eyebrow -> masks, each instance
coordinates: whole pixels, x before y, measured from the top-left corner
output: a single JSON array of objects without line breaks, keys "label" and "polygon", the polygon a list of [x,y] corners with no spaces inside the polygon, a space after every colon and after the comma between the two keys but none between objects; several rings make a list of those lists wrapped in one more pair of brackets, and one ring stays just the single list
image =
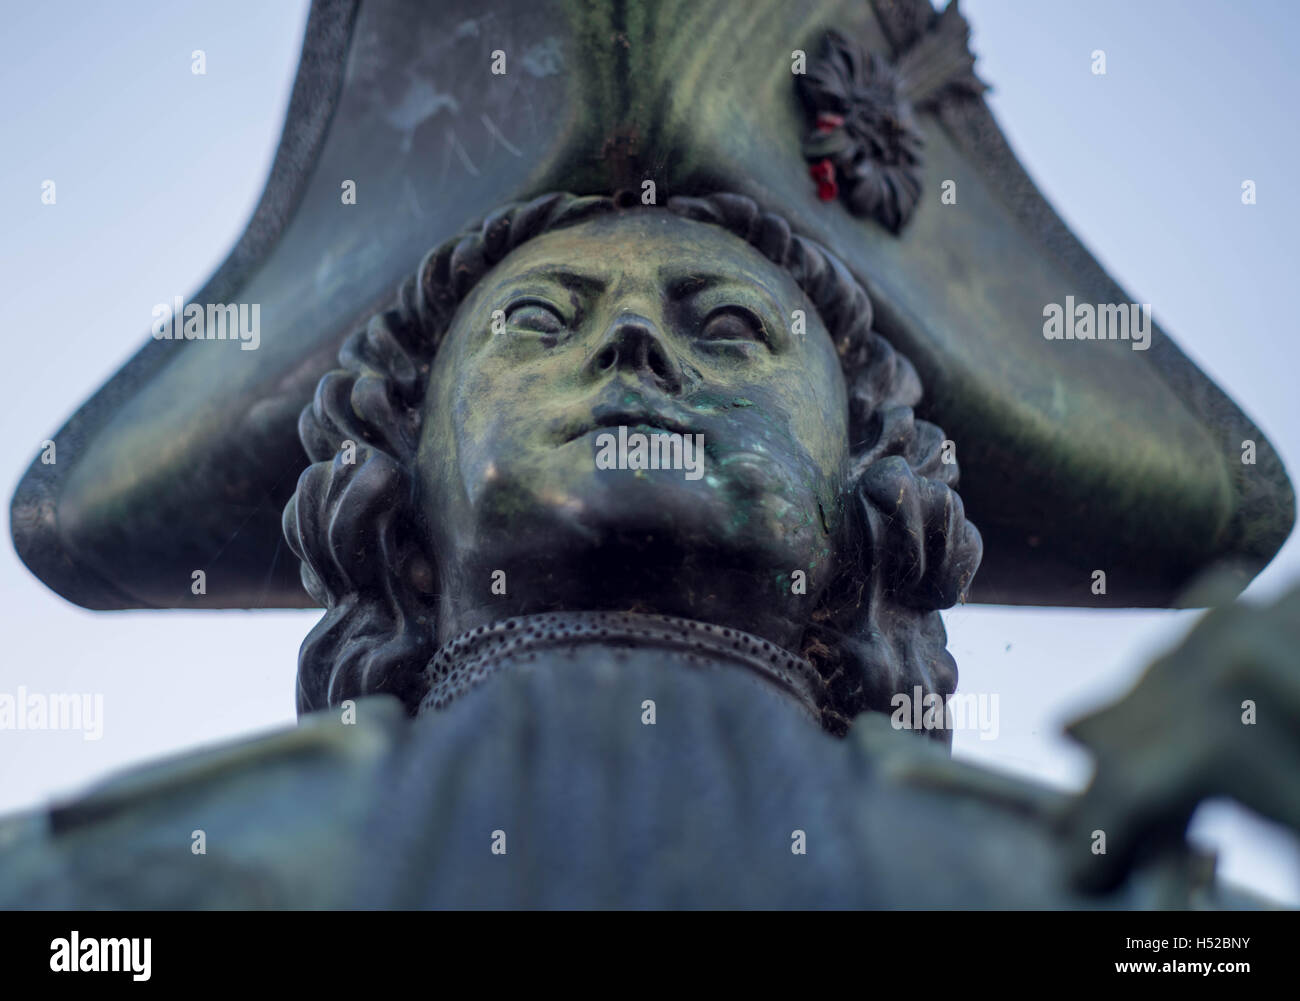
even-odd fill
[{"label": "eyebrow", "polygon": [[689,296],[721,284],[724,280],[721,276],[714,274],[690,273],[684,274],[670,266],[659,269],[658,275],[660,282],[665,288],[670,298],[675,300]]},{"label": "eyebrow", "polygon": [[772,289],[764,282],[755,276],[746,275],[742,277],[697,271],[682,272],[679,265],[670,265],[660,267],[658,274],[659,281],[665,288],[670,298],[679,299],[722,285],[734,284],[738,282],[755,285],[774,301],[778,298]]},{"label": "eyebrow", "polygon": [[609,281],[593,275],[582,273],[557,265],[540,265],[514,276],[515,280],[525,280],[542,279],[555,282],[567,289],[590,295],[602,293],[608,288]]}]

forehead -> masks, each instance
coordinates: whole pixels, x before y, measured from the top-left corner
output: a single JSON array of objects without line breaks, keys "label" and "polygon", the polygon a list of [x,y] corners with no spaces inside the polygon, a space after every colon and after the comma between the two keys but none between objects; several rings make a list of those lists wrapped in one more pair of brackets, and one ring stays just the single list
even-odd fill
[{"label": "forehead", "polygon": [[619,212],[537,237],[514,251],[487,276],[487,285],[520,278],[547,279],[597,292],[615,288],[630,280],[672,291],[686,291],[712,284],[741,283],[758,285],[774,298],[798,306],[807,302],[791,275],[736,236],[717,226],[686,219],[659,208]]}]

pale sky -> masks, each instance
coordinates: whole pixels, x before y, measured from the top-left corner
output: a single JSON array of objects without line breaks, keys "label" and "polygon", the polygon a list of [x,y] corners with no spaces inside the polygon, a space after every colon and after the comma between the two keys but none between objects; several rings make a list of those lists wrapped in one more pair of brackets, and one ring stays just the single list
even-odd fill
[{"label": "pale sky", "polygon": [[[5,94],[5,155],[0,158],[0,244],[5,340],[0,480],[7,498],[43,441],[146,340],[152,305],[198,290],[240,234],[265,181],[293,79],[307,7],[301,0],[99,4],[63,1],[12,9],[0,45],[0,93]],[[1036,183],[1112,275],[1265,430],[1294,474],[1300,469],[1300,403],[1295,389],[1296,321],[1282,290],[1293,288],[1300,217],[1291,174],[1300,158],[1294,120],[1300,4],[1215,0],[1097,0],[1076,4],[1013,0],[967,0],[978,71],[994,88],[988,102]],[[0,731],[0,812],[33,807],[125,766],[294,723],[293,686],[297,648],[318,612],[89,612],[71,605],[34,580],[7,545],[0,548],[5,647],[0,659],[0,690],[102,693],[105,730],[97,742],[69,732]],[[1071,789],[1087,782],[1089,758],[1058,735],[1063,722],[1126,688],[1150,658],[1184,634],[1198,613],[1032,609],[968,606],[945,615],[963,691],[999,694],[999,737],[958,732],[954,753]],[[1193,834],[1219,851],[1221,874],[1266,895],[1300,905],[1300,849],[1294,836],[1227,804],[1210,804],[1197,815]],[[1293,539],[1247,593],[1269,599],[1300,578],[1300,546]],[[46,178],[57,181],[57,205],[41,205],[40,186]],[[1256,180],[1258,205],[1241,206],[1240,183]],[[190,74],[190,52],[206,51],[207,75]],[[1091,52],[1107,52],[1107,75],[1091,74]]]}]

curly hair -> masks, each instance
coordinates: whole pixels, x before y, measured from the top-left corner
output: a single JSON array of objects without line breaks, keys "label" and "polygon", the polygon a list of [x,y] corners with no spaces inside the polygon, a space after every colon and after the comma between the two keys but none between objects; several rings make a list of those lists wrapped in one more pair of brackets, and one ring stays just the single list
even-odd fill
[{"label": "curly hair", "polygon": [[[346,340],[339,354],[341,368],[325,374],[299,420],[299,436],[312,463],[302,474],[282,517],[285,537],[300,561],[303,586],[327,610],[300,650],[296,705],[301,714],[379,691],[396,695],[414,715],[427,689],[425,669],[438,647],[431,553],[416,510],[413,471],[431,363],[461,301],[482,277],[516,248],[536,236],[630,207],[632,198],[550,193],[528,202],[506,204],[466,231],[432,250],[401,288],[395,303]],[[842,734],[859,712],[889,710],[892,696],[918,687],[944,697],[955,690],[957,673],[938,611],[964,599],[981,556],[981,542],[955,491],[958,468],[943,452],[943,431],[913,416],[921,384],[912,364],[872,328],[872,307],[866,292],[837,257],[746,197],[722,192],[705,197],[675,197],[662,210],[727,230],[788,271],[820,316],[841,360],[849,400],[849,501],[837,549],[837,571],[805,632],[801,651],[826,681],[823,726]],[[949,741],[948,730],[930,733]]]}]

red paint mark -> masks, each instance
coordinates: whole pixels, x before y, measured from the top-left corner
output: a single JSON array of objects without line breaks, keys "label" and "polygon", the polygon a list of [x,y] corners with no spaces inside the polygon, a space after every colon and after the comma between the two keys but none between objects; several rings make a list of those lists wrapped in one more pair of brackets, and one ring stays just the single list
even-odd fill
[{"label": "red paint mark", "polygon": [[838,187],[836,182],[834,164],[828,159],[823,159],[810,165],[809,174],[817,184],[817,194],[819,199],[823,201],[834,200],[838,194]]}]

